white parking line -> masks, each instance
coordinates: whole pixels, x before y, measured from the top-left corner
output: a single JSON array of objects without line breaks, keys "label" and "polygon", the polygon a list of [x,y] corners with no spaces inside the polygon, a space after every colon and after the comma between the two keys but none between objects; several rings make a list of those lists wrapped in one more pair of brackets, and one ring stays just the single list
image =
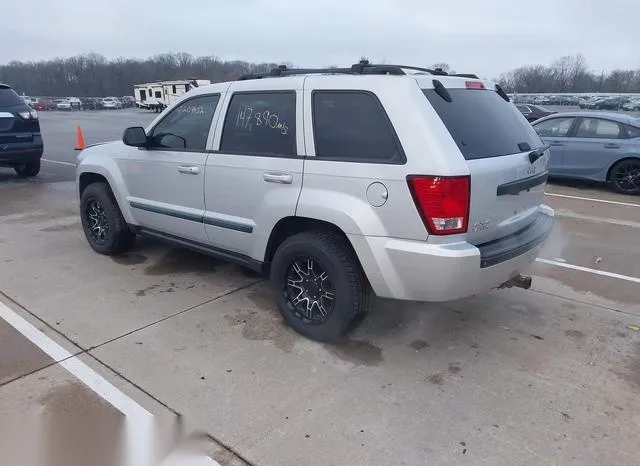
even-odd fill
[{"label": "white parking line", "polygon": [[[13,327],[44,352],[94,392],[126,416],[126,433],[125,440],[126,444],[124,464],[128,466],[152,466],[154,462],[153,436],[154,430],[153,415],[122,392],[88,366],[7,306],[0,302],[0,317]],[[198,463],[180,463],[202,466],[219,464],[207,457],[199,459]]]},{"label": "white parking line", "polygon": [[539,258],[536,261],[544,264],[556,266],[580,271],[594,274],[608,277],[618,279],[640,284],[640,278],[604,271],[585,267],[571,264],[554,260]]},{"label": "white parking line", "polygon": [[41,158],[41,162],[42,161],[50,163],[76,167],[76,164],[74,163],[60,161],[52,160],[44,158]]},{"label": "white parking line", "polygon": [[555,215],[558,217],[563,217],[570,218],[598,223],[610,224],[630,227],[635,228],[640,228],[640,223],[636,222],[605,217],[594,216],[575,213],[571,211],[563,209],[554,209]]},{"label": "white parking line", "polygon": [[598,202],[624,206],[633,207],[640,207],[640,204],[622,202],[599,199],[594,198],[590,198],[575,196],[559,194],[551,193],[545,193],[545,195],[555,197],[566,198],[594,202]]}]

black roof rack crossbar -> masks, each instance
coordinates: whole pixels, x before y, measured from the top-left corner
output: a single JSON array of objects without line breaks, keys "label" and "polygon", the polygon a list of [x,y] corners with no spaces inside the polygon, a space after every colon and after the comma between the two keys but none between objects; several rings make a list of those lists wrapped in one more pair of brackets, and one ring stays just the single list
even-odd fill
[{"label": "black roof rack crossbar", "polygon": [[[447,76],[448,73],[439,68],[433,69],[402,65],[372,64],[367,60],[362,60],[348,68],[311,68],[307,69],[303,68],[287,68],[286,65],[281,65],[267,73],[254,73],[242,75],[238,80],[245,80],[260,79],[270,77],[278,77],[307,74],[356,74],[379,75],[406,75],[405,69],[427,73],[433,75]],[[451,76],[465,77],[479,79],[475,74],[452,74]]]}]

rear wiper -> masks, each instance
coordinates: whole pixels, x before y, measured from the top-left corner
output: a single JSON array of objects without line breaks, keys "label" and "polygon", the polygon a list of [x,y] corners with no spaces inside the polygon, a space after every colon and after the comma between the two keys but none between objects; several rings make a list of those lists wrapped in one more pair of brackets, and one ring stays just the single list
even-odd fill
[{"label": "rear wiper", "polygon": [[541,147],[537,149],[532,151],[528,154],[530,163],[532,164],[536,162],[544,153],[547,149],[549,149],[550,145],[546,144]]}]

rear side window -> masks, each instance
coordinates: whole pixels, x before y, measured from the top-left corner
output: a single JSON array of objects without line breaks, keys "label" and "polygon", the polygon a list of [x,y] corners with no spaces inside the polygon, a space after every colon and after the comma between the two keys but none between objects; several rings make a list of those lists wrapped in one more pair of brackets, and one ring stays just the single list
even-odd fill
[{"label": "rear side window", "polygon": [[495,92],[488,90],[446,89],[451,97],[451,102],[446,101],[433,89],[425,89],[423,92],[445,125],[466,160],[470,160],[507,155],[521,152],[519,144],[527,143],[533,149],[540,147],[542,142],[533,128],[526,121],[516,107],[503,99]]},{"label": "rear side window", "polygon": [[208,136],[213,116],[219,100],[219,95],[209,95],[190,99],[181,103],[156,125],[152,131],[152,147],[170,150],[182,150],[205,151]]},{"label": "rear side window", "polygon": [[627,126],[628,137],[631,138],[639,138],[640,136],[640,128],[635,127],[631,126]]},{"label": "rear side window", "polygon": [[591,138],[614,139],[622,138],[620,125],[616,122],[608,120],[591,118],[584,118],[581,122],[576,132],[575,138]]},{"label": "rear side window", "polygon": [[6,87],[0,87],[0,106],[10,106],[23,105],[24,102],[13,89]]},{"label": "rear side window", "polygon": [[265,93],[259,92],[234,94],[229,105],[223,129],[220,151],[225,152],[268,155],[295,155],[295,122],[296,116],[295,93],[287,91]]},{"label": "rear side window", "polygon": [[376,96],[368,92],[346,91],[314,91],[313,96],[313,122],[316,157],[349,161],[362,161],[384,163],[404,163],[404,156],[392,126],[384,109]]}]

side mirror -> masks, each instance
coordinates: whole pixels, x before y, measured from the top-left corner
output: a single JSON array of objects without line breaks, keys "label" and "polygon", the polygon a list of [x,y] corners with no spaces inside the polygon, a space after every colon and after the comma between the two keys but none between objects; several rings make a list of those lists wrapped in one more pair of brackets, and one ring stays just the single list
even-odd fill
[{"label": "side mirror", "polygon": [[143,127],[130,127],[124,130],[122,141],[125,145],[135,147],[143,147],[147,146],[148,138]]}]

